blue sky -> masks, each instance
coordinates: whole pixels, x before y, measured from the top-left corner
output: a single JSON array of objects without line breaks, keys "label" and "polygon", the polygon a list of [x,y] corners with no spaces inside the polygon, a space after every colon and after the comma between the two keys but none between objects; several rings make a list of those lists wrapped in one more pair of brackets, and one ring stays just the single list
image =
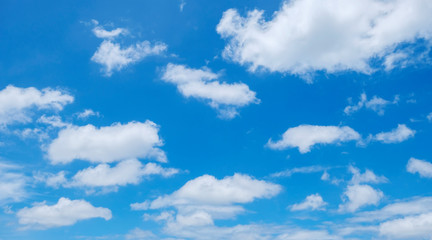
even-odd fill
[{"label": "blue sky", "polygon": [[432,132],[432,86],[431,82],[432,2],[425,0],[368,0],[364,1],[314,0],[270,1],[220,1],[165,0],[161,1],[19,1],[1,1],[0,10],[0,239],[278,239],[428,239],[432,237],[432,151],[430,147]]}]

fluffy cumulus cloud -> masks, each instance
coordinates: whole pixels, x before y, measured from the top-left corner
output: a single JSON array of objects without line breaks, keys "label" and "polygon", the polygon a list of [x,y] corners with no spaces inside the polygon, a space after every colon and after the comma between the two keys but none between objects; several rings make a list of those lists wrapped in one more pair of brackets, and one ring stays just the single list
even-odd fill
[{"label": "fluffy cumulus cloud", "polygon": [[291,211],[308,210],[323,210],[325,206],[327,203],[323,201],[323,198],[318,194],[313,194],[306,197],[306,198],[303,202],[290,206]]},{"label": "fluffy cumulus cloud", "polygon": [[[178,190],[168,195],[162,196],[152,201],[146,201],[142,203],[131,204],[131,208],[135,210],[142,210],[153,211],[157,210],[164,211],[157,214],[145,214],[143,219],[156,221],[165,223],[163,230],[164,234],[177,238],[186,239],[198,239],[202,240],[223,239],[231,240],[240,239],[274,239],[283,240],[294,239],[298,240],[315,239],[341,239],[338,237],[330,234],[325,230],[312,230],[284,225],[249,224],[243,225],[225,226],[221,227],[216,224],[215,220],[222,219],[230,219],[234,217],[238,214],[244,212],[243,208],[240,204],[250,203],[257,199],[270,198],[278,194],[281,190],[281,186],[266,181],[258,180],[246,175],[237,174],[219,180],[209,175],[204,175],[189,181]],[[167,210],[163,210],[174,207],[175,211]],[[145,231],[144,235],[149,234]]]},{"label": "fluffy cumulus cloud", "polygon": [[339,206],[341,211],[346,211],[353,212],[360,208],[364,206],[372,205],[376,205],[380,202],[384,195],[380,190],[375,189],[368,185],[362,184],[356,184],[352,185],[349,185],[344,193],[344,197],[347,202]]},{"label": "fluffy cumulus cloud", "polygon": [[310,151],[311,147],[317,144],[332,144],[361,139],[360,134],[351,128],[346,126],[338,127],[340,126],[327,126],[305,125],[301,125],[296,127],[290,128],[282,135],[282,139],[278,141],[274,142],[270,139],[266,145],[272,149],[281,150],[288,148],[292,148],[297,147],[301,153],[306,153]]},{"label": "fluffy cumulus cloud", "polygon": [[122,48],[119,43],[116,43],[109,40],[104,40],[98,48],[92,57],[91,60],[103,66],[103,71],[106,76],[111,76],[114,71],[119,71],[128,65],[140,61],[148,56],[153,55],[159,55],[167,49],[166,45],[162,43],[152,44],[148,41],[139,42],[134,45],[129,46],[125,48]]},{"label": "fluffy cumulus cloud", "polygon": [[102,218],[109,221],[113,215],[109,209],[100,207],[95,207],[86,201],[84,200],[71,200],[67,198],[60,198],[56,204],[52,205],[47,205],[44,203],[39,203],[30,208],[26,207],[18,211],[16,215],[17,215],[20,225],[21,224],[28,228],[39,228],[43,229],[57,227],[74,225],[77,221],[95,218]]},{"label": "fluffy cumulus cloud", "polygon": [[395,97],[393,101],[386,100],[382,98],[375,96],[370,99],[367,99],[367,95],[364,93],[362,93],[359,102],[356,104],[347,106],[344,110],[345,114],[349,115],[353,113],[358,111],[363,108],[369,109],[376,112],[379,115],[384,115],[384,111],[385,107],[391,104],[397,104],[399,100],[399,96],[395,96]]},{"label": "fluffy cumulus cloud", "polygon": [[6,125],[14,123],[26,123],[32,121],[30,109],[47,110],[54,110],[58,111],[63,109],[64,106],[74,101],[74,97],[68,94],[63,91],[47,88],[40,90],[33,87],[25,88],[21,88],[10,85],[0,91],[0,125]]},{"label": "fluffy cumulus cloud", "polygon": [[389,132],[383,132],[376,134],[373,138],[374,140],[379,141],[385,143],[399,143],[404,141],[415,136],[416,131],[409,128],[404,124],[398,124],[398,127],[394,129]]},{"label": "fluffy cumulus cloud", "polygon": [[151,208],[159,208],[169,206],[187,204],[207,204],[224,205],[236,203],[246,203],[251,202],[257,198],[269,198],[275,196],[281,191],[281,186],[261,180],[254,179],[247,175],[239,174],[235,174],[232,176],[226,177],[220,180],[210,175],[205,175],[189,181],[182,187],[171,195],[160,197],[152,202]]},{"label": "fluffy cumulus cloud", "polygon": [[410,158],[407,164],[406,168],[408,172],[413,174],[417,173],[422,177],[428,178],[432,178],[432,163],[414,158]]},{"label": "fluffy cumulus cloud", "polygon": [[179,172],[177,169],[169,168],[164,168],[157,164],[153,163],[148,163],[144,166],[138,159],[131,159],[122,161],[112,168],[107,164],[100,164],[95,167],[90,167],[80,171],[74,175],[71,182],[67,185],[71,186],[92,187],[111,187],[124,186],[128,184],[137,184],[141,182],[143,177],[147,176],[158,175],[165,177],[171,176]]},{"label": "fluffy cumulus cloud", "polygon": [[378,234],[388,239],[429,239],[432,235],[432,197],[423,197],[421,198],[417,198],[406,200],[400,200],[395,203],[392,203],[378,210],[358,213],[354,218],[350,219],[350,222],[361,223],[378,223]]},{"label": "fluffy cumulus cloud", "polygon": [[159,147],[164,144],[158,134],[159,128],[156,124],[150,121],[143,122],[130,122],[126,124],[116,124],[109,126],[98,128],[92,125],[80,126],[72,126],[60,131],[57,138],[52,141],[48,146],[47,155],[53,164],[68,163],[76,159],[86,160],[92,162],[106,163],[131,158],[146,158],[148,157],[155,158],[159,161],[166,162],[166,155]]},{"label": "fluffy cumulus cloud", "polygon": [[387,178],[383,176],[377,176],[375,173],[368,169],[366,169],[364,173],[361,173],[359,169],[353,166],[349,166],[348,171],[353,175],[350,181],[350,184],[372,183],[375,184],[388,182]]},{"label": "fluffy cumulus cloud", "polygon": [[250,90],[246,84],[242,83],[228,83],[219,81],[220,76],[209,69],[205,68],[199,69],[188,68],[187,66],[182,65],[168,64],[163,73],[162,80],[176,85],[180,93],[187,98],[191,97],[201,99],[208,101],[210,106],[218,110],[220,117],[230,119],[238,115],[237,108],[245,106],[254,103],[259,103],[259,99],[256,98],[256,93]]},{"label": "fluffy cumulus cloud", "polygon": [[384,68],[391,69],[404,61],[410,54],[409,47],[419,40],[432,41],[432,20],[429,15],[432,10],[432,3],[428,0],[395,0],[383,1],[377,0],[355,1],[348,1],[332,0],[328,1],[312,0],[284,1],[279,11],[275,12],[271,19],[267,21],[263,16],[263,11],[257,10],[249,11],[246,17],[242,17],[236,9],[229,9],[223,15],[217,27],[217,32],[228,41],[224,51],[224,57],[247,66],[252,71],[262,68],[272,71],[303,75],[307,75],[313,71],[325,71],[331,73],[347,70],[355,71],[368,74],[375,70],[370,63],[372,59],[381,59]]},{"label": "fluffy cumulus cloud", "polygon": [[214,219],[227,219],[235,217],[238,214],[244,212],[243,208],[240,204],[248,203],[254,201],[255,199],[270,198],[278,194],[281,190],[281,186],[261,180],[255,179],[247,175],[239,174],[219,179],[209,175],[204,175],[189,181],[178,190],[169,195],[162,196],[152,201],[148,201],[141,203],[136,203],[131,205],[131,209],[138,210],[175,208],[178,212],[165,211],[156,216],[149,216],[152,220],[166,221],[168,227],[175,229],[194,226],[214,226]]},{"label": "fluffy cumulus cloud", "polygon": [[339,206],[339,211],[344,211],[353,212],[364,206],[377,205],[381,200],[384,196],[383,192],[366,184],[376,184],[389,182],[387,178],[383,176],[378,176],[370,170],[366,169],[364,173],[361,173],[359,169],[352,166],[351,165],[348,169],[352,176],[351,180],[348,183],[348,185],[343,194],[343,200],[346,202]]},{"label": "fluffy cumulus cloud", "polygon": [[415,216],[411,216],[393,220],[387,221],[380,224],[379,229],[380,234],[388,237],[392,239],[430,239],[432,235],[432,212],[422,214]]},{"label": "fluffy cumulus cloud", "polygon": [[92,29],[96,37],[104,39],[92,57],[91,60],[103,66],[102,70],[107,77],[111,76],[114,71],[119,71],[129,65],[138,62],[151,55],[159,55],[165,52],[167,48],[167,45],[163,43],[157,43],[153,44],[148,41],[137,42],[135,45],[131,45],[127,47],[123,47],[113,39],[121,35],[125,35],[129,32],[123,28],[117,28],[110,31],[106,30],[101,26],[99,26],[97,21],[93,20],[93,23],[97,25]]},{"label": "fluffy cumulus cloud", "polygon": [[432,212],[432,197],[425,197],[421,198],[417,198],[408,200],[399,201],[395,203],[390,204],[378,210],[358,213],[357,216],[351,219],[352,222],[368,222],[383,221],[391,219],[400,218],[406,216],[415,216],[424,213]]},{"label": "fluffy cumulus cloud", "polygon": [[26,190],[27,182],[27,177],[23,174],[18,171],[19,167],[15,165],[3,163],[0,162],[0,203],[13,202],[17,202],[23,200],[28,194]]}]

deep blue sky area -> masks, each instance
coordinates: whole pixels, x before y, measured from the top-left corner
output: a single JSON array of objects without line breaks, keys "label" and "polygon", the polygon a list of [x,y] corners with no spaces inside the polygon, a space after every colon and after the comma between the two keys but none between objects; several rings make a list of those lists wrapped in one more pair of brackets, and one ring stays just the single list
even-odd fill
[{"label": "deep blue sky area", "polygon": [[0,2],[0,240],[25,239],[201,239],[287,240],[317,239],[432,239],[432,149],[429,141],[432,136],[432,52],[432,3],[427,0],[392,0],[340,1],[336,0],[218,1],[175,0],[147,1],[21,1],[5,0]]}]

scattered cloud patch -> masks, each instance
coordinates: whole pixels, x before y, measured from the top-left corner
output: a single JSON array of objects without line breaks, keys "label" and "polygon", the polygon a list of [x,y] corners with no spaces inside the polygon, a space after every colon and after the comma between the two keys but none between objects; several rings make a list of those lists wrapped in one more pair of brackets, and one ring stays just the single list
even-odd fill
[{"label": "scattered cloud patch", "polygon": [[33,178],[38,182],[42,182],[46,184],[46,186],[57,188],[67,183],[66,175],[65,171],[61,171],[56,174],[50,173],[46,173],[38,172],[34,174]]},{"label": "scattered cloud patch", "polygon": [[208,101],[209,105],[219,111],[219,116],[223,118],[230,119],[234,118],[238,113],[237,109],[240,107],[246,106],[253,103],[257,104],[260,100],[256,98],[256,93],[250,90],[246,84],[242,83],[228,83],[219,81],[220,76],[209,69],[205,68],[199,69],[195,69],[182,65],[178,65],[169,63],[166,67],[163,73],[162,80],[176,85],[180,93],[187,98],[191,97],[201,99]]},{"label": "scattered cloud patch", "polygon": [[353,166],[349,166],[348,171],[353,175],[351,181],[350,179],[350,184],[372,183],[375,184],[388,182],[387,178],[383,176],[379,176],[375,175],[375,173],[370,170],[366,169],[364,173],[361,173],[359,169]]},{"label": "scattered cloud patch", "polygon": [[167,47],[166,45],[162,43],[152,44],[148,41],[143,41],[135,44],[126,48],[122,48],[119,43],[115,43],[109,40],[104,40],[98,48],[94,54],[91,59],[94,62],[99,64],[103,66],[103,71],[106,76],[109,77],[113,74],[114,71],[119,71],[129,65],[137,62],[149,56],[154,55],[159,55],[166,51]]},{"label": "scattered cloud patch", "polygon": [[125,238],[128,239],[144,240],[157,239],[158,239],[158,237],[150,231],[143,230],[138,228],[136,228],[132,230],[127,234],[126,234]]},{"label": "scattered cloud patch", "polygon": [[107,77],[110,77],[114,71],[119,71],[129,65],[140,61],[149,56],[156,55],[160,55],[166,51],[167,47],[166,43],[157,43],[153,44],[148,41],[142,41],[130,46],[126,47],[121,46],[120,43],[114,41],[113,39],[122,35],[126,35],[129,33],[127,29],[121,28],[117,28],[110,31],[105,30],[96,20],[92,20],[93,24],[96,25],[92,30],[96,37],[104,39],[94,54],[91,58],[92,61],[103,66],[101,70]]},{"label": "scattered cloud patch", "polygon": [[414,216],[410,216],[398,219],[388,221],[381,223],[379,227],[379,231],[380,235],[388,237],[392,239],[429,239],[432,235],[432,212],[430,212]]},{"label": "scattered cloud patch", "polygon": [[381,200],[384,196],[383,192],[368,185],[365,183],[374,184],[384,183],[389,182],[387,178],[383,176],[378,176],[370,170],[366,169],[364,173],[361,173],[359,169],[353,166],[349,166],[348,171],[352,174],[352,178],[348,183],[348,185],[343,194],[344,203],[339,206],[339,211],[355,212],[360,208],[365,207],[363,206],[377,205]]},{"label": "scattered cloud patch", "polygon": [[116,28],[112,30],[106,30],[101,26],[99,25],[98,21],[94,20],[92,20],[92,23],[96,25],[92,30],[92,31],[96,37],[106,39],[112,39],[120,35],[125,35],[128,33],[127,29],[121,28]]},{"label": "scattered cloud patch", "polygon": [[428,114],[426,118],[430,121],[432,121],[432,112]]},{"label": "scattered cloud patch", "polygon": [[379,115],[384,115],[384,111],[385,107],[391,104],[397,104],[399,100],[399,96],[397,95],[395,96],[393,101],[386,100],[382,98],[375,96],[372,97],[372,99],[367,100],[367,95],[363,92],[360,97],[359,103],[345,107],[344,112],[345,114],[349,115],[360,110],[360,109],[365,108],[371,110],[375,112]]},{"label": "scattered cloud patch", "polygon": [[337,126],[328,126],[306,125],[301,125],[296,127],[290,128],[282,135],[282,139],[278,141],[274,142],[270,138],[267,144],[271,149],[280,150],[297,147],[301,153],[306,153],[310,151],[312,146],[319,144],[335,144],[343,142],[351,141],[361,139],[360,134],[351,128],[346,126],[341,127]]},{"label": "scattered cloud patch", "polygon": [[342,211],[354,212],[355,211],[362,207],[372,205],[378,205],[378,204],[384,196],[383,192],[375,189],[368,185],[358,184],[349,185],[344,193],[344,197],[345,203],[339,206],[339,210]]},{"label": "scattered cloud patch", "polygon": [[414,174],[418,173],[421,177],[430,178],[432,178],[432,163],[422,160],[414,158],[410,158],[407,164],[406,168],[408,172]]},{"label": "scattered cloud patch", "polygon": [[67,226],[73,225],[79,221],[94,218],[102,218],[109,221],[113,215],[109,209],[100,207],[95,207],[86,201],[84,200],[72,200],[61,197],[55,205],[48,205],[44,202],[35,204],[33,207],[26,207],[20,210],[16,213],[19,223],[27,228],[45,229],[49,228]]},{"label": "scattered cloud patch", "polygon": [[50,116],[42,115],[37,121],[37,122],[49,125],[53,127],[59,128],[63,128],[66,127],[71,126],[71,124],[63,122],[60,116]]},{"label": "scattered cloud patch", "polygon": [[179,8],[180,12],[183,12],[183,10],[186,4],[185,0],[180,0],[180,3]]},{"label": "scattered cloud patch", "polygon": [[27,123],[32,121],[31,114],[31,109],[44,110],[53,110],[58,111],[62,110],[64,106],[74,101],[74,97],[62,91],[49,88],[39,90],[33,87],[25,88],[21,88],[9,85],[6,88],[0,91],[0,125],[3,126],[15,123]]},{"label": "scattered cloud patch", "polygon": [[399,143],[404,141],[415,136],[416,131],[409,128],[404,124],[398,124],[398,127],[394,129],[389,132],[383,132],[376,134],[373,138],[374,140],[389,144],[390,143]]},{"label": "scattered cloud patch", "polygon": [[280,185],[275,184],[261,180],[257,180],[247,175],[239,174],[234,174],[234,176],[230,176],[219,180],[207,174],[189,181],[178,190],[169,195],[162,196],[150,202],[136,203],[131,205],[132,209],[138,210],[153,209],[153,210],[174,207],[178,212],[164,212],[160,215],[152,218],[166,221],[167,225],[178,228],[197,226],[209,226],[213,225],[215,219],[229,219],[234,217],[240,213],[244,212],[243,207],[239,204],[252,202],[256,199],[261,199],[270,198],[277,195],[282,189]]},{"label": "scattered cloud patch", "polygon": [[86,109],[82,112],[80,112],[76,114],[76,116],[78,119],[85,120],[92,116],[100,117],[100,113],[99,112],[95,112],[91,109]]},{"label": "scattered cloud patch", "polygon": [[13,133],[23,139],[35,138],[42,142],[45,140],[49,139],[49,136],[47,132],[40,128],[26,128],[24,129],[20,129],[14,130],[14,132]]},{"label": "scattered cloud patch", "polygon": [[308,173],[325,172],[328,168],[316,165],[312,166],[302,167],[298,167],[290,169],[289,169],[279,172],[271,174],[272,177],[289,177],[297,173]]},{"label": "scattered cloud patch", "polygon": [[98,128],[92,125],[80,126],[73,126],[63,129],[59,132],[58,137],[49,144],[47,152],[47,156],[52,164],[68,163],[76,159],[85,160],[97,163],[107,163],[132,158],[154,158],[162,162],[166,162],[166,155],[159,147],[164,144],[158,134],[159,128],[156,124],[150,121],[145,122],[131,122],[124,124],[119,123],[109,126]]},{"label": "scattered cloud patch", "polygon": [[[249,67],[250,72],[261,68],[274,72],[290,73],[306,77],[315,71],[322,71],[333,73],[349,70],[369,74],[380,68],[392,69],[399,63],[406,63],[405,59],[412,59],[412,55],[408,56],[406,50],[420,39],[429,43],[432,39],[432,21],[429,17],[432,8],[432,4],[427,0],[392,0],[388,1],[370,0],[357,2],[333,0],[329,1],[309,0],[298,0],[294,1],[284,1],[279,11],[275,12],[270,20],[264,20],[263,11],[257,10],[249,11],[246,17],[242,17],[236,9],[228,9],[223,15],[217,27],[217,31],[227,42],[223,55],[227,59]],[[374,59],[382,60],[382,65],[375,67],[370,62]]]},{"label": "scattered cloud patch", "polygon": [[395,203],[389,204],[379,210],[363,212],[358,213],[354,218],[350,219],[350,221],[355,222],[371,222],[382,221],[399,218],[406,216],[415,216],[424,213],[432,212],[432,197],[421,197],[423,198],[418,198],[407,200],[400,201]]},{"label": "scattered cloud patch", "polygon": [[246,225],[237,225],[230,227],[221,227],[212,225],[204,226],[189,226],[180,228],[173,225],[169,225],[164,228],[164,230],[167,234],[175,237],[175,239],[194,239],[205,240],[222,239],[227,240],[250,239],[258,240],[265,239],[290,240],[308,240],[312,239],[329,240],[337,240],[342,238],[330,234],[325,230],[312,230],[300,228],[295,228],[281,225],[259,224],[248,224]]},{"label": "scattered cloud patch", "polygon": [[115,167],[111,167],[107,164],[100,164],[95,167],[90,167],[80,171],[74,175],[71,182],[66,185],[70,187],[113,187],[124,186],[128,184],[139,184],[145,176],[159,175],[165,177],[169,177],[178,173],[179,170],[171,168],[164,168],[157,164],[153,163],[148,163],[144,166],[138,159],[130,159],[119,162]]},{"label": "scattered cloud patch", "polygon": [[313,194],[306,197],[306,198],[303,202],[296,204],[295,204],[290,207],[291,211],[310,210],[324,210],[325,205],[327,205],[327,203],[323,201],[322,196],[317,193],[318,194]]},{"label": "scattered cloud patch", "polygon": [[27,182],[27,177],[23,174],[18,171],[19,167],[15,165],[3,163],[0,162],[0,203],[17,202],[21,201],[29,195],[26,190]]}]

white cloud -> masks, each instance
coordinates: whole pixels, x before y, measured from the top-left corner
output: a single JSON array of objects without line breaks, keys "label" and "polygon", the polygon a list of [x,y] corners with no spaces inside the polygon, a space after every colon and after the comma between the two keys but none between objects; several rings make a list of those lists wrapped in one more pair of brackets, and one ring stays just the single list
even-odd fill
[{"label": "white cloud", "polygon": [[143,41],[135,44],[126,48],[122,48],[119,43],[115,43],[109,40],[104,40],[98,48],[92,57],[91,60],[103,66],[103,71],[107,77],[112,75],[113,71],[119,71],[128,65],[140,61],[148,56],[153,55],[159,55],[167,49],[166,45],[162,43],[158,43],[153,45],[148,41]]},{"label": "white cloud", "polygon": [[309,240],[313,239],[328,240],[333,240],[342,239],[337,236],[331,235],[326,231],[324,230],[314,230],[316,231],[311,230],[307,230],[301,229],[302,230],[292,231],[280,235],[275,239],[280,240]]},{"label": "white cloud", "polygon": [[136,228],[132,230],[127,234],[126,234],[125,238],[128,239],[146,240],[153,239],[158,239],[157,236],[150,231],[146,231],[138,228]]},{"label": "white cloud", "polygon": [[97,128],[92,125],[80,126],[72,126],[60,131],[57,138],[52,141],[49,145],[47,155],[53,164],[63,163],[68,163],[76,159],[86,160],[92,162],[98,162],[105,163],[122,160],[130,158],[143,158],[152,157],[165,163],[166,159],[165,153],[157,147],[164,145],[158,134],[159,128],[156,124],[150,121],[145,122],[130,122],[126,124],[116,124],[109,126]]},{"label": "white cloud", "polygon": [[379,115],[383,115],[385,107],[391,104],[397,104],[400,98],[396,95],[393,101],[389,101],[379,97],[375,96],[371,99],[367,100],[367,95],[363,92],[360,97],[360,99],[358,103],[354,105],[350,105],[346,107],[345,108],[344,110],[345,114],[349,115],[353,113],[358,111],[363,108],[369,109],[376,112]]},{"label": "white cloud", "polygon": [[73,96],[61,91],[48,88],[40,90],[33,87],[25,88],[21,88],[8,85],[6,88],[0,91],[0,125],[6,125],[14,123],[25,123],[32,122],[30,110],[33,108],[40,110],[50,109],[48,110],[62,110],[65,105],[73,102],[74,100]]},{"label": "white cloud", "polygon": [[359,169],[352,166],[351,167],[350,165],[348,170],[353,174],[351,181],[350,179],[350,184],[372,183],[376,184],[379,183],[384,183],[388,182],[388,179],[386,177],[382,176],[378,176],[376,175],[371,171],[367,169],[366,169],[364,173],[361,173]]},{"label": "white cloud", "polygon": [[116,37],[122,34],[124,35],[128,33],[128,32],[126,29],[122,28],[117,28],[110,31],[104,29],[103,27],[99,26],[95,26],[92,30],[92,31],[96,37],[106,39],[106,38],[111,39]]},{"label": "white cloud", "polygon": [[234,118],[238,113],[236,109],[253,103],[259,103],[259,99],[256,98],[256,93],[250,90],[246,84],[242,83],[229,83],[218,81],[219,75],[206,68],[198,69],[193,69],[183,65],[177,65],[169,63],[166,67],[162,76],[162,80],[176,85],[180,93],[187,98],[192,97],[208,101],[210,106],[218,110],[221,117],[229,119]]},{"label": "white cloud", "polygon": [[290,207],[291,211],[308,210],[308,209],[313,210],[323,210],[325,205],[327,205],[327,203],[323,201],[322,197],[317,193],[318,194],[313,194],[306,197],[306,199],[302,202],[298,204],[294,204]]},{"label": "white cloud", "polygon": [[428,114],[426,118],[430,121],[432,121],[432,112]]},{"label": "white cloud", "polygon": [[110,77],[114,71],[118,71],[131,64],[138,62],[151,55],[159,55],[166,51],[167,45],[163,43],[158,43],[152,44],[148,41],[138,42],[125,48],[113,40],[120,35],[127,35],[128,33],[127,29],[122,28],[118,28],[108,31],[99,25],[98,21],[92,19],[92,23],[96,26],[92,30],[96,37],[104,39],[90,60],[103,66],[102,70],[107,77]]},{"label": "white cloud", "polygon": [[390,204],[378,210],[358,213],[356,217],[352,218],[350,222],[365,222],[369,223],[379,221],[379,234],[388,238],[389,239],[429,239],[432,235],[432,197],[422,197],[413,199],[405,200]]},{"label": "white cloud", "polygon": [[424,198],[419,198],[407,200],[402,201],[390,204],[378,210],[358,213],[357,216],[351,219],[352,222],[366,222],[381,221],[394,218],[408,216],[412,216],[428,212],[432,212],[432,197],[422,197]]},{"label": "white cloud", "polygon": [[346,211],[353,212],[362,207],[370,205],[377,205],[383,197],[385,195],[379,190],[377,190],[368,185],[355,184],[353,185],[349,185],[344,193],[344,197],[347,202],[339,206],[339,211]]},{"label": "white cloud", "polygon": [[413,158],[410,158],[406,167],[406,168],[408,172],[413,174],[417,173],[422,177],[428,178],[432,178],[432,163],[426,161]]},{"label": "white cloud", "polygon": [[366,169],[364,173],[361,173],[359,169],[349,165],[348,171],[353,175],[351,179],[348,183],[348,185],[343,195],[343,199],[345,203],[339,206],[339,211],[344,211],[353,212],[357,210],[362,207],[372,205],[378,205],[378,204],[384,196],[383,192],[379,190],[375,189],[369,185],[363,183],[369,183],[373,184],[384,183],[388,182],[387,178],[383,176],[378,176],[370,170]]},{"label": "white cloud", "polygon": [[296,0],[294,1],[284,1],[280,10],[274,13],[271,20],[266,21],[263,16],[263,11],[255,10],[247,12],[247,17],[243,17],[234,9],[230,9],[225,12],[217,27],[217,32],[228,41],[224,51],[224,57],[240,64],[249,66],[251,72],[263,67],[267,70],[301,75],[306,76],[312,72],[321,70],[331,73],[348,70],[369,74],[375,70],[370,64],[371,59],[383,60],[383,65],[388,69],[393,68],[395,63],[404,59],[401,54],[395,59],[397,53],[406,53],[402,44],[414,45],[418,39],[423,39],[430,43],[432,36],[432,20],[429,15],[432,10],[432,3],[428,0],[396,0],[382,1],[378,0],[350,1],[331,0],[327,1],[313,0]]},{"label": "white cloud", "polygon": [[185,0],[180,0],[180,5],[179,6],[180,12],[183,12],[183,10],[186,4]]},{"label": "white cloud", "polygon": [[271,174],[272,177],[289,177],[296,173],[311,173],[322,172],[329,168],[326,168],[321,166],[315,165],[314,166],[300,167],[289,169],[279,172]]},{"label": "white cloud", "polygon": [[326,171],[324,171],[323,174],[322,174],[320,179],[324,181],[329,181],[330,179],[330,174]]},{"label": "white cloud", "polygon": [[432,212],[429,212],[415,216],[411,216],[393,220],[388,221],[380,224],[379,229],[379,233],[392,239],[430,239],[432,235]]},{"label": "white cloud", "polygon": [[7,202],[17,202],[23,200],[28,194],[26,190],[27,181],[27,177],[21,173],[17,172],[18,167],[15,165],[0,163],[0,203]]},{"label": "white cloud", "polygon": [[100,164],[95,167],[90,167],[80,171],[73,176],[71,183],[67,184],[69,186],[101,187],[120,186],[124,186],[128,184],[139,184],[144,176],[159,175],[164,177],[168,177],[178,173],[178,169],[168,168],[164,168],[157,164],[153,163],[148,163],[144,166],[138,159],[130,159],[119,162],[115,167],[111,167],[107,164]]},{"label": "white cloud", "polygon": [[152,202],[151,207],[153,209],[176,205],[191,204],[208,204],[223,205],[237,203],[247,203],[252,201],[257,198],[270,198],[278,194],[281,190],[281,186],[261,180],[254,179],[247,175],[239,174],[236,173],[232,176],[226,177],[220,180],[210,175],[204,175],[189,181],[182,187],[170,195],[158,198]]},{"label": "white cloud", "polygon": [[297,147],[301,153],[305,153],[309,152],[312,146],[316,144],[333,144],[360,139],[360,134],[355,131],[351,128],[346,126],[341,127],[335,126],[327,126],[305,125],[301,125],[296,127],[290,128],[282,135],[282,139],[274,143],[271,138],[266,145],[273,149],[282,150],[288,148],[292,148]]},{"label": "white cloud", "polygon": [[47,124],[53,127],[61,128],[69,126],[71,126],[71,124],[63,122],[60,117],[61,116],[50,116],[42,115],[37,121],[37,122]]},{"label": "white cloud", "polygon": [[[370,226],[354,225],[348,226],[340,226],[337,230],[337,235],[342,236],[348,236],[354,234],[362,234],[359,236],[365,236],[365,233],[377,233],[378,231],[378,226]],[[345,239],[352,239],[350,238],[342,238]]]},{"label": "white cloud", "polygon": [[389,132],[383,132],[379,133],[374,136],[374,140],[379,141],[385,143],[399,143],[404,141],[414,136],[416,132],[416,131],[409,128],[404,124],[398,124],[397,128],[392,130]]},{"label": "white cloud", "polygon": [[67,174],[63,171],[61,171],[56,174],[50,173],[46,173],[38,172],[33,175],[34,179],[38,182],[42,182],[46,184],[46,185],[50,187],[57,188],[67,183],[67,180],[65,176]]},{"label": "white cloud", "polygon": [[14,134],[24,139],[31,138],[36,138],[41,142],[49,138],[49,137],[48,133],[40,128],[27,128],[23,129],[20,129],[14,130]]},{"label": "white cloud", "polygon": [[99,116],[100,114],[99,112],[95,112],[91,109],[86,109],[82,112],[80,112],[76,114],[76,116],[79,120],[80,119],[84,120],[92,116]]},{"label": "white cloud", "polygon": [[72,200],[61,197],[55,205],[46,205],[44,202],[37,204],[30,208],[26,207],[20,210],[16,214],[19,220],[19,223],[29,228],[38,228],[43,229],[55,227],[68,226],[75,224],[77,221],[95,218],[103,218],[106,220],[110,220],[112,216],[110,209],[99,207],[95,207],[89,203],[83,200]]},{"label": "white cloud", "polygon": [[386,71],[389,71],[393,69],[398,66],[402,67],[401,68],[405,67],[409,62],[410,64],[409,57],[409,53],[404,51],[400,51],[400,52],[391,53],[387,55],[383,63]]},{"label": "white cloud", "polygon": [[179,238],[183,239],[212,240],[217,239],[236,240],[240,239],[255,240],[266,240],[270,239],[281,240],[309,240],[313,239],[328,240],[335,240],[342,239],[337,236],[331,235],[325,230],[312,230],[297,228],[291,228],[287,226],[258,224],[250,224],[246,225],[238,225],[231,227],[220,227],[211,225],[203,226],[188,226],[179,228],[178,226],[172,225],[168,225],[165,229],[166,233]]},{"label": "white cloud", "polygon": [[[243,207],[239,204],[252,202],[256,199],[270,198],[278,194],[281,190],[281,186],[268,182],[254,179],[247,175],[239,174],[234,174],[234,176],[230,176],[219,180],[207,174],[189,181],[178,190],[169,195],[162,196],[150,202],[148,201],[141,203],[131,204],[131,208],[135,210],[156,209],[163,209],[173,207],[177,210],[177,213],[170,213],[161,220],[165,220],[172,227],[180,228],[194,226],[213,225],[213,220],[218,219],[227,219],[232,218],[244,211]],[[153,219],[161,219],[157,216]]]},{"label": "white cloud", "polygon": [[151,201],[146,200],[146,201],[140,203],[136,203],[130,204],[131,209],[134,210],[148,210],[150,207]]}]

